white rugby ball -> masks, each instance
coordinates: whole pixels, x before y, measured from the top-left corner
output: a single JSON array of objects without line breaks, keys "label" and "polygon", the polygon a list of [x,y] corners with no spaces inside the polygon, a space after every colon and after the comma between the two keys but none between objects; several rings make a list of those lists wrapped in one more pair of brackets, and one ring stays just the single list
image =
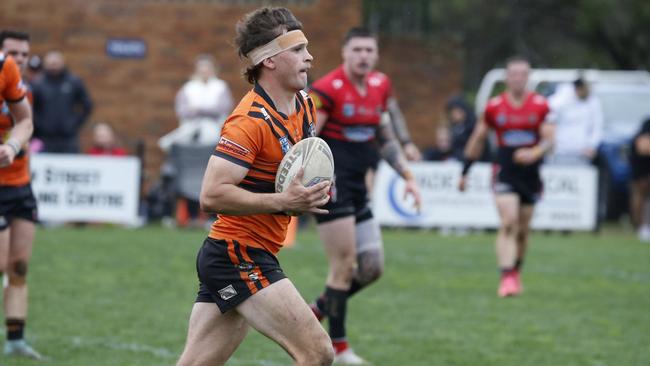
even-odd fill
[{"label": "white rugby ball", "polygon": [[332,181],[334,173],[334,161],[331,150],[327,143],[319,137],[308,137],[295,144],[285,155],[278,168],[275,181],[275,189],[277,193],[285,191],[301,168],[304,168],[304,172],[302,184],[307,187],[311,186],[323,181]]}]

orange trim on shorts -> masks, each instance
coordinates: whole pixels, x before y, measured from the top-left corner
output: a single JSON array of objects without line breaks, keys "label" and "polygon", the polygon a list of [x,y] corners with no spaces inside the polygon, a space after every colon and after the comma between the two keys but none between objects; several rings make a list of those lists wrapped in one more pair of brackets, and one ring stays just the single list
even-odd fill
[{"label": "orange trim on shorts", "polygon": [[[263,275],[258,265],[255,265],[254,270],[258,277],[258,279],[262,286],[264,288],[268,287],[270,284],[269,280]],[[255,263],[254,262],[249,255],[247,251],[248,248],[244,246],[240,246],[242,255],[245,260],[251,263]]]},{"label": "orange trim on shorts", "polygon": [[[234,241],[230,240],[226,240],[228,248],[228,253],[231,261],[236,267],[241,263],[235,251],[235,246]],[[251,294],[255,294],[257,292],[257,288],[243,271],[239,271],[241,279],[245,282],[251,293]],[[240,248],[244,248],[241,245]]]}]

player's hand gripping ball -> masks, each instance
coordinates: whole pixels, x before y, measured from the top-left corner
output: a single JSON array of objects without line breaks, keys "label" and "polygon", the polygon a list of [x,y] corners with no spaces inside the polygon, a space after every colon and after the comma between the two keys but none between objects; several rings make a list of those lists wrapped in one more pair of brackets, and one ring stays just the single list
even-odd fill
[{"label": "player's hand gripping ball", "polygon": [[[305,187],[309,187],[323,181],[332,181],[334,173],[334,159],[330,148],[326,142],[320,138],[316,137],[308,137],[295,144],[285,155],[278,168],[275,181],[275,190],[279,193],[285,191],[301,168],[304,169],[303,177],[301,182]],[[286,212],[290,215],[295,215],[298,213]]]}]

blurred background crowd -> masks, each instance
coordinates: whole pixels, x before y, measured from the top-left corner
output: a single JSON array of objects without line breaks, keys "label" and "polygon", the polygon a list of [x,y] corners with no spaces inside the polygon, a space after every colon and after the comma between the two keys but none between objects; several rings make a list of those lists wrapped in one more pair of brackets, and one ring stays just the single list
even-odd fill
[{"label": "blurred background crowd", "polygon": [[[35,131],[31,146],[33,152],[109,155],[113,156],[136,155],[142,160],[142,214],[152,220],[163,219],[169,224],[181,226],[204,225],[197,201],[201,174],[218,137],[222,123],[249,86],[241,77],[242,65],[232,46],[235,20],[261,4],[272,3],[290,7],[303,22],[315,62],[310,77],[314,81],[339,64],[341,38],[349,28],[363,23],[380,35],[380,69],[394,80],[394,91],[405,116],[413,141],[426,161],[458,160],[488,97],[503,90],[502,61],[516,53],[532,60],[531,87],[549,98],[553,121],[558,124],[556,148],[547,163],[566,165],[595,165],[599,172],[598,220],[632,223],[643,240],[650,240],[650,227],[644,228],[642,214],[650,193],[650,47],[650,6],[645,1],[561,1],[557,0],[484,2],[476,0],[441,1],[331,0],[241,1],[233,0],[183,1],[33,0],[4,0],[0,6],[1,27],[30,33],[32,52],[26,79],[33,91]],[[492,146],[487,146],[481,160],[491,160]]]}]

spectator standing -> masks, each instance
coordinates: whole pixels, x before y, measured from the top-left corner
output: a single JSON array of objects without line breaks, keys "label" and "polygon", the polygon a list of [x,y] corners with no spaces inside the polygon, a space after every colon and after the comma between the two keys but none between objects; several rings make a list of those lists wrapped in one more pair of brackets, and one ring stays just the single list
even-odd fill
[{"label": "spectator standing", "polygon": [[639,239],[643,241],[650,242],[650,213],[648,212],[650,196],[650,117],[647,117],[639,131],[632,141],[630,159],[632,173],[631,192],[631,212],[632,222],[636,230],[638,230]]},{"label": "spectator standing", "polygon": [[603,110],[599,99],[591,93],[590,87],[584,78],[580,77],[573,82],[573,86],[566,86],[560,89],[548,99],[552,114],[550,119],[554,120],[556,124],[556,141],[554,149],[549,158],[549,162],[557,164],[591,164],[596,157],[598,147],[602,139],[603,123]]},{"label": "spectator standing", "polygon": [[233,109],[233,100],[229,87],[225,81],[217,77],[215,61],[212,56],[203,54],[197,57],[193,74],[189,81],[184,84],[177,94],[175,100],[175,108],[179,123],[179,127],[160,139],[159,146],[167,152],[173,144],[190,144],[213,145],[218,139],[224,120]]},{"label": "spectator standing", "polygon": [[35,129],[34,136],[43,142],[43,152],[60,153],[80,153],[79,131],[90,115],[92,110],[92,101],[82,80],[73,74],[66,68],[64,56],[60,51],[49,51],[44,58],[44,74],[33,83]]},{"label": "spectator standing", "polygon": [[[446,105],[446,120],[444,124],[436,129],[436,146],[430,148],[425,151],[424,156],[425,160],[431,160],[436,161],[450,159],[460,161],[464,161],[464,150],[468,140],[476,123],[476,117],[471,106],[465,100],[461,95],[450,98]],[[489,161],[489,148],[487,143],[479,159],[481,161]],[[442,156],[445,159],[441,159],[440,152],[443,152]]]}]

